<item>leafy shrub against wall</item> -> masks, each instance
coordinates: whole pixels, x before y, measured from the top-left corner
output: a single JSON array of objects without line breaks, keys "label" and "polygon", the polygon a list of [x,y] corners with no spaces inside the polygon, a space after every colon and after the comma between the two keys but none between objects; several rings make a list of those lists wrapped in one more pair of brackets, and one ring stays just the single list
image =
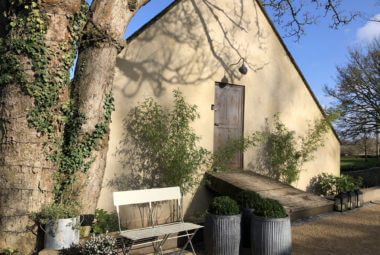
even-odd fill
[{"label": "leafy shrub against wall", "polygon": [[262,138],[259,133],[254,133],[250,135],[245,137],[244,136],[235,138],[229,138],[223,146],[220,146],[214,153],[212,157],[212,169],[217,172],[221,172],[230,170],[228,163],[232,161],[236,155],[236,153],[242,153],[246,152],[249,148],[254,147]]},{"label": "leafy shrub against wall", "polygon": [[102,209],[96,209],[95,212],[94,223],[92,226],[92,234],[96,235],[108,233],[106,232],[114,232],[119,230],[118,225],[118,218],[115,212],[109,213],[106,211]]},{"label": "leafy shrub against wall", "polygon": [[363,178],[359,177],[358,179],[348,175],[334,176],[330,174],[323,173],[318,176],[314,182],[313,187],[313,192],[324,196],[335,195],[344,192],[354,191],[360,189],[363,183]]},{"label": "leafy shrub against wall", "polygon": [[298,179],[302,168],[303,164],[313,159],[313,154],[319,147],[324,146],[323,139],[324,141],[324,136],[330,128],[330,124],[332,120],[336,119],[337,116],[334,112],[331,116],[315,121],[314,125],[309,125],[309,128],[304,136],[296,136],[294,132],[289,130],[280,120],[278,114],[274,115],[273,120],[273,129],[269,132],[263,132],[262,135],[266,144],[268,160],[267,158],[268,175],[273,178],[282,182],[290,184]]},{"label": "leafy shrub against wall", "polygon": [[130,181],[130,188],[147,188],[167,186],[180,186],[183,193],[186,193],[199,183],[199,178],[196,174],[203,168],[209,168],[210,154],[207,150],[197,145],[200,139],[191,127],[191,123],[200,117],[197,111],[197,106],[186,103],[182,94],[179,90],[174,90],[174,103],[172,108],[165,108],[156,102],[152,98],[148,98],[142,103],[130,111],[125,121],[125,125],[126,131],[125,138],[122,142],[122,148],[117,152],[125,159],[124,163],[132,170],[132,174],[128,177]]}]

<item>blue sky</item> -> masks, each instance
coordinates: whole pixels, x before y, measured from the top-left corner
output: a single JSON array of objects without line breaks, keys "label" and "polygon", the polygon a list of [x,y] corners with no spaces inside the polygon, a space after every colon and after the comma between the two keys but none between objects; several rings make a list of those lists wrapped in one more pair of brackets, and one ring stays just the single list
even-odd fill
[{"label": "blue sky", "polygon": [[[364,47],[374,35],[380,36],[380,22],[369,22],[367,20],[377,15],[380,20],[380,0],[342,0],[341,9],[350,12],[360,11],[362,15],[351,23],[336,30],[329,28],[331,21],[328,17],[320,19],[319,23],[307,26],[305,30],[306,34],[297,42],[292,38],[284,38],[285,43],[299,66],[305,77],[322,106],[329,106],[332,98],[328,98],[323,91],[323,85],[335,86],[336,66],[347,64],[348,47]],[[129,36],[166,7],[174,0],[151,0],[148,4],[140,9],[130,23],[125,34],[125,38]],[[275,24],[280,34],[284,36],[285,32],[276,24]]]}]

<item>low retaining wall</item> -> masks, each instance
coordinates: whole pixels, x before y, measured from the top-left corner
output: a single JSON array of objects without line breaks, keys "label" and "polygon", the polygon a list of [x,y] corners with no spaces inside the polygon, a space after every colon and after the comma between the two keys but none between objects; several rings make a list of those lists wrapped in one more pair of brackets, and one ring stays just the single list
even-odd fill
[{"label": "low retaining wall", "polygon": [[351,176],[355,178],[362,177],[363,179],[363,187],[369,187],[380,186],[380,167],[375,167],[369,169],[352,171],[342,172],[342,174],[346,174]]},{"label": "low retaining wall", "polygon": [[378,187],[365,188],[360,190],[363,192],[363,197],[364,203],[368,203],[373,202],[380,201],[380,186],[376,186]]}]

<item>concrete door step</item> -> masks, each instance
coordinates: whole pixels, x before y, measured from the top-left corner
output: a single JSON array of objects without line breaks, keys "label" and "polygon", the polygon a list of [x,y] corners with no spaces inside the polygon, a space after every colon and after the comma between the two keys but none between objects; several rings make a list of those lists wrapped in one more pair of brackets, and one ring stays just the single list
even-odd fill
[{"label": "concrete door step", "polygon": [[313,194],[302,191],[291,186],[269,178],[250,171],[230,171],[232,172],[216,173],[207,173],[206,179],[210,180],[206,183],[210,189],[222,195],[228,195],[230,196],[244,190],[251,190],[259,193],[262,197],[274,199],[280,202],[284,206],[292,221],[313,217],[333,211],[334,202]]}]

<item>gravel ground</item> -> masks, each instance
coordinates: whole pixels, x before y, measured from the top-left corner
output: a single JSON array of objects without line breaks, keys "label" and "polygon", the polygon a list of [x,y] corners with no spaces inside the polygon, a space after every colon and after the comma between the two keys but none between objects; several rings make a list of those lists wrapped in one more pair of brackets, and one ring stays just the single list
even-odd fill
[{"label": "gravel ground", "polygon": [[[292,255],[323,255],[327,254],[336,255],[380,255],[380,204],[371,204],[364,207],[343,213],[336,212],[301,222],[296,222],[292,227]],[[204,255],[203,246],[198,246],[196,250],[198,255]],[[243,255],[250,254],[249,250],[244,250]],[[169,255],[179,255],[179,252],[174,252]],[[183,254],[190,255],[192,252],[182,253]]]},{"label": "gravel ground", "polygon": [[374,204],[366,207],[324,218],[292,227],[292,255],[305,254],[309,255],[318,254],[332,254],[336,255],[359,254],[380,254],[380,204]]}]

